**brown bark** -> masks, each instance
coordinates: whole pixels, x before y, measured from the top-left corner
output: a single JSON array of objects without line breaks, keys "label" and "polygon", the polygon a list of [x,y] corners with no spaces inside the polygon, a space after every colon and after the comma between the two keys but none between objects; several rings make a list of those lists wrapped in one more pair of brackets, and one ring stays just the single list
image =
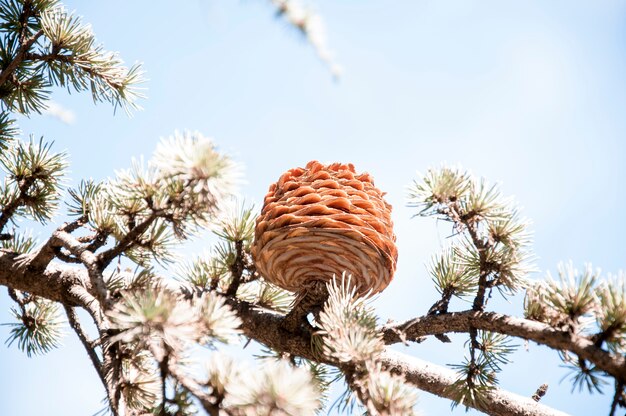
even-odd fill
[{"label": "brown bark", "polygon": [[466,311],[460,312],[426,316],[410,320],[400,324],[384,327],[382,331],[386,345],[419,338],[424,336],[450,332],[468,332],[471,327],[487,331],[500,333],[536,342],[554,349],[570,351],[591,362],[598,368],[606,372],[619,380],[626,380],[626,358],[606,351],[596,346],[593,341],[585,337],[573,334],[568,331],[560,330],[539,322],[514,317],[491,312]]}]

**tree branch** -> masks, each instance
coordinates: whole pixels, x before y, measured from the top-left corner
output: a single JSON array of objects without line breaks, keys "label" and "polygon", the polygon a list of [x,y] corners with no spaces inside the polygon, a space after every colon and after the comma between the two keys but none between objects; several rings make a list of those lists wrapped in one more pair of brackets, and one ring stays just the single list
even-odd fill
[{"label": "tree branch", "polygon": [[95,295],[103,307],[108,305],[108,293],[99,266],[97,257],[71,235],[69,233],[78,226],[74,223],[67,223],[57,229],[43,246],[36,252],[32,255],[27,255],[23,256],[23,260],[27,268],[34,272],[41,272],[45,270],[48,265],[57,255],[57,251],[62,247],[66,249],[79,260],[87,269],[89,279]]},{"label": "tree branch", "polygon": [[611,405],[609,416],[615,416],[616,412],[618,406],[626,406],[626,403],[624,403],[625,394],[624,387],[624,382],[620,381],[615,381],[615,391],[613,399]]},{"label": "tree branch", "polygon": [[[626,358],[612,355],[598,348],[588,339],[555,329],[537,322],[491,313],[470,311],[465,312],[428,316],[412,320],[399,325],[383,327],[384,340],[388,345],[401,341],[400,333],[406,333],[408,339],[436,333],[455,332],[467,332],[470,327],[507,334],[535,341],[556,349],[569,350],[592,362],[599,368],[618,378],[626,374]],[[42,273],[33,273],[16,265],[16,254],[0,249],[0,284],[73,306],[85,306],[85,299],[77,294],[81,289],[85,294],[91,283],[86,270],[72,267],[66,264],[50,263]],[[242,329],[245,335],[277,351],[287,353],[334,366],[341,366],[326,357],[320,357],[312,346],[310,329],[304,325],[291,332],[284,327],[284,315],[257,307],[244,301],[228,298],[227,303],[235,310],[242,321]],[[452,398],[449,387],[454,383],[456,374],[451,370],[387,349],[380,355],[380,361],[385,368],[395,373],[404,374],[408,382],[423,390],[448,399]],[[489,409],[475,403],[476,409],[492,415],[541,415],[562,416],[562,413],[535,402],[529,397],[523,397],[498,389],[488,392]],[[92,308],[98,303],[94,299],[88,306]]]},{"label": "tree branch", "polygon": [[490,271],[487,265],[487,259],[486,252],[492,244],[488,241],[483,241],[478,234],[477,225],[475,220],[476,214],[471,211],[461,215],[458,200],[450,203],[448,207],[442,211],[442,214],[449,216],[459,230],[466,228],[471,239],[478,252],[480,265],[478,284],[476,295],[473,304],[473,310],[478,311],[484,310],[485,304],[485,297],[487,285],[487,281]]},{"label": "tree branch", "polygon": [[8,250],[0,249],[0,284],[18,290],[59,302],[69,306],[83,306],[83,300],[74,289],[78,288],[88,291],[92,290],[86,271],[82,268],[77,268],[51,262],[44,271],[37,272],[25,267],[19,261],[21,256]]},{"label": "tree branch", "polygon": [[114,247],[99,254],[98,259],[100,266],[102,270],[116,257],[121,254],[133,244],[152,224],[159,216],[153,213],[139,224],[131,229]]},{"label": "tree branch", "polygon": [[84,347],[96,370],[101,380],[106,388],[106,381],[102,372],[102,365],[99,358],[95,352],[93,342],[88,340],[87,336],[83,330],[78,318],[78,317],[74,308],[64,305],[64,308],[70,325],[76,334]]},{"label": "tree branch", "polygon": [[[407,381],[420,389],[444,398],[452,399],[449,387],[456,381],[457,375],[453,370],[430,363],[411,356],[388,349],[381,355],[381,361],[386,369],[395,373],[403,374]],[[476,403],[475,408],[487,414],[497,416],[567,416],[567,414],[538,403],[528,397],[524,397],[501,389],[496,388],[485,393],[486,397],[485,404]]]},{"label": "tree branch", "polygon": [[0,86],[2,86],[24,60],[28,51],[37,40],[44,33],[42,29],[26,39],[27,29],[28,28],[27,21],[30,16],[30,2],[25,2],[22,14],[19,19],[22,23],[22,31],[20,37],[20,47],[16,55],[10,63],[4,68],[0,74]]},{"label": "tree branch", "polygon": [[[311,344],[311,334],[303,326],[294,332],[288,332],[283,326],[283,315],[276,312],[260,309],[246,302],[229,299],[228,304],[236,311],[243,322],[242,329],[245,335],[277,351],[285,352],[305,358],[334,366],[340,365],[328,359],[317,355]],[[453,399],[449,388],[456,380],[456,375],[453,371],[386,348],[379,358],[384,368],[395,373],[403,374],[408,382],[425,391],[444,398]],[[479,403],[475,404],[476,409],[491,415],[500,416],[528,416],[532,415],[547,416],[565,416],[565,414],[535,402],[530,397],[524,397],[499,389],[495,389],[488,393],[488,406],[484,406]],[[447,315],[440,315],[435,318]]]},{"label": "tree branch", "polygon": [[237,240],[234,242],[235,246],[235,259],[230,267],[230,271],[232,276],[232,280],[226,292],[226,296],[235,296],[238,290],[241,283],[241,280],[245,265],[243,255],[244,257],[243,248],[243,240]]},{"label": "tree branch", "polygon": [[619,380],[626,380],[626,358],[606,351],[596,346],[593,341],[585,337],[573,334],[567,331],[560,330],[539,322],[490,312],[467,311],[436,315],[425,316],[413,319],[400,324],[382,327],[385,344],[392,344],[404,341],[400,334],[404,334],[404,339],[408,340],[441,333],[458,332],[469,332],[472,327],[479,329],[527,339],[554,349],[571,351],[580,357],[593,363],[597,368],[602,370]]},{"label": "tree branch", "polygon": [[[36,180],[34,177],[30,177],[21,181],[18,186],[20,192],[16,199],[12,201],[3,207],[0,216],[0,231],[2,231],[6,225],[13,216],[19,207],[26,205],[26,200],[29,198],[28,191],[33,184],[34,184]],[[2,84],[0,81],[0,87]]]},{"label": "tree branch", "polygon": [[75,311],[71,306],[63,305],[70,325],[78,337],[92,363],[106,391],[109,401],[112,401],[113,397],[113,393],[108,385],[102,369],[102,364],[94,348],[94,342],[88,340],[86,335],[81,326]]}]

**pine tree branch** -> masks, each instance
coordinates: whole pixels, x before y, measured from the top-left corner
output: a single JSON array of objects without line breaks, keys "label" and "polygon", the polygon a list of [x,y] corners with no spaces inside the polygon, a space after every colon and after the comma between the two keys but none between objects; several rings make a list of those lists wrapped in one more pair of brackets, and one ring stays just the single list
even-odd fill
[{"label": "pine tree branch", "polygon": [[[76,307],[82,307],[88,312],[94,321],[101,337],[105,336],[108,326],[103,315],[99,302],[89,293],[92,289],[90,280],[87,271],[83,268],[70,267],[66,265],[50,262],[44,270],[34,270],[24,265],[17,253],[0,249],[0,285],[61,303],[67,310]],[[77,334],[85,346],[95,368],[104,385],[111,403],[112,393],[111,384],[104,379],[103,364],[98,368],[97,362],[99,361],[93,350],[94,343],[89,343],[86,337],[77,332]],[[68,314],[70,325],[74,328],[72,315]],[[116,408],[112,408],[114,415],[118,415]]]},{"label": "pine tree branch", "polygon": [[81,264],[83,263],[78,259],[65,252],[60,248],[59,248],[54,251],[56,257],[62,261],[66,263]]},{"label": "pine tree branch", "polygon": [[615,381],[615,390],[613,399],[611,404],[609,416],[616,416],[616,411],[618,406],[626,406],[626,403],[624,403],[624,395],[626,394],[624,388],[624,381]]},{"label": "pine tree branch", "polygon": [[477,290],[475,298],[473,302],[473,310],[480,311],[484,310],[485,306],[485,297],[487,286],[487,281],[490,271],[488,266],[486,253],[490,246],[490,242],[482,240],[478,234],[477,223],[475,220],[476,214],[473,212],[469,212],[462,215],[458,202],[454,202],[440,212],[449,217],[454,223],[459,230],[466,229],[479,255],[479,277]]},{"label": "pine tree branch", "polygon": [[112,260],[133,245],[154,222],[158,217],[157,213],[154,212],[145,219],[145,220],[131,229],[114,247],[99,254],[98,257],[99,266],[102,270],[109,265]]},{"label": "pine tree branch", "polygon": [[106,288],[97,256],[87,249],[84,245],[80,243],[68,233],[64,231],[58,231],[54,234],[62,243],[63,247],[67,249],[72,255],[81,260],[87,269],[91,283],[95,293],[96,297],[101,304],[107,305],[108,301],[108,292]]},{"label": "pine tree branch", "polygon": [[[417,358],[388,349],[380,356],[384,368],[394,373],[403,374],[406,380],[420,389],[438,396],[451,399],[450,392],[450,387],[456,380],[458,376],[453,370],[424,361]],[[495,416],[567,416],[567,414],[534,401],[529,397],[525,397],[497,388],[485,392],[485,404],[476,403],[476,409],[487,414]]]},{"label": "pine tree branch", "polygon": [[232,280],[226,292],[226,296],[235,296],[238,290],[241,283],[242,277],[245,267],[243,247],[243,240],[237,240],[234,242],[235,246],[235,258],[232,265],[231,264],[230,271],[232,276]]},{"label": "pine tree branch", "polygon": [[[260,309],[246,302],[229,299],[228,304],[236,311],[243,322],[242,329],[245,335],[279,352],[285,352],[332,366],[344,367],[346,365],[334,362],[325,357],[320,357],[312,347],[310,333],[303,326],[297,332],[288,332],[284,327],[283,322],[284,316],[276,312]],[[378,357],[384,368],[394,373],[403,374],[408,382],[425,391],[444,398],[453,399],[450,387],[456,380],[456,373],[449,369],[420,360],[414,357],[387,349]],[[487,394],[488,407],[476,402],[476,409],[491,415],[500,416],[528,416],[532,415],[547,416],[566,416],[564,413],[535,402],[529,397],[524,397],[496,388]]]},{"label": "pine tree branch", "polygon": [[469,310],[469,311],[419,317],[400,324],[386,326],[382,328],[384,340],[387,345],[436,334],[454,332],[469,332],[471,328],[504,334],[530,340],[557,350],[563,350],[573,352],[581,358],[592,362],[597,368],[602,370],[619,380],[626,380],[626,357],[610,353],[598,347],[591,339],[554,328],[546,324],[538,322],[491,312],[480,312]]},{"label": "pine tree branch", "polygon": [[70,325],[78,337],[86,351],[103,384],[106,386],[106,381],[102,372],[102,364],[94,349],[94,342],[89,340],[84,332],[74,308],[64,305],[64,308]]},{"label": "pine tree branch", "polygon": [[32,46],[44,32],[42,28],[31,36],[27,38],[26,37],[28,27],[26,22],[30,16],[30,2],[25,0],[22,14],[20,18],[22,25],[20,37],[20,47],[17,53],[13,59],[0,73],[0,86],[2,86],[25,59],[28,51]]},{"label": "pine tree branch", "polygon": [[[124,83],[113,77],[107,76],[103,72],[84,64],[84,59],[81,63],[81,57],[74,54],[67,55],[59,53],[59,50],[48,54],[28,53],[25,54],[25,59],[47,63],[54,62],[58,62],[73,66],[75,71],[78,73],[83,73],[92,81],[101,81],[112,89],[117,91],[121,90],[125,87]],[[84,83],[88,85],[87,82]]]},{"label": "pine tree branch", "polygon": [[[470,327],[506,334],[532,340],[556,349],[572,351],[618,379],[626,373],[626,358],[612,355],[598,348],[588,339],[557,330],[541,323],[492,313],[470,311],[466,312],[428,316],[383,329],[384,340],[388,345],[401,341],[398,331],[405,333],[408,339],[436,333],[455,332],[467,332]],[[72,306],[89,307],[92,311],[99,306],[95,299],[87,303],[91,283],[87,270],[53,262],[41,273],[29,272],[27,268],[21,268],[17,265],[16,254],[0,249],[0,284]],[[340,367],[344,365],[320,356],[312,345],[310,329],[303,326],[294,331],[285,330],[284,315],[257,307],[249,303],[230,298],[226,301],[237,313],[243,323],[241,327],[245,335],[277,351]],[[456,374],[452,371],[388,349],[380,355],[381,364],[389,371],[403,374],[409,382],[423,390],[445,398],[452,398],[449,387],[454,383]],[[489,409],[476,404],[477,409],[492,415],[564,415],[562,413],[535,402],[529,397],[523,397],[498,389],[488,392]],[[105,348],[103,368],[114,370],[114,351]],[[109,385],[116,386],[116,376],[108,372],[110,376]],[[99,326],[102,335],[106,328],[106,321]],[[79,295],[81,289],[84,295]]]},{"label": "pine tree branch", "polygon": [[51,263],[42,272],[34,271],[25,266],[19,261],[21,256],[19,254],[0,248],[0,284],[18,290],[59,302],[69,306],[85,306],[77,288],[88,291],[92,290],[91,284],[84,269],[69,267],[63,264]]},{"label": "pine tree branch", "polygon": [[86,248],[87,250],[93,252],[91,253],[95,253],[95,252],[106,244],[108,236],[108,233],[98,232],[93,236],[92,240],[90,243]]},{"label": "pine tree branch", "polygon": [[60,233],[71,233],[82,225],[82,218],[72,222],[64,224],[55,230],[51,236],[44,245],[37,250],[33,255],[29,256],[29,262],[28,267],[34,271],[43,271],[47,266],[57,255],[57,251],[66,244],[75,246],[72,236],[67,237]]},{"label": "pine tree branch", "polygon": [[[79,306],[86,310],[92,318],[100,334],[101,338],[106,334],[109,327],[107,322],[103,314],[103,312],[99,302],[83,285],[73,285],[70,289],[72,296],[79,300]],[[94,345],[102,343],[102,339],[94,340]]]},{"label": "pine tree branch", "polygon": [[159,364],[161,372],[162,384],[162,397],[161,414],[166,416],[165,405],[167,400],[166,395],[166,379],[168,375],[172,377],[195,397],[210,416],[219,416],[220,412],[220,408],[218,404],[212,402],[210,394],[202,390],[199,382],[188,376],[182,373],[176,365],[174,357],[170,356],[165,349],[150,343],[149,348],[152,355]]},{"label": "pine tree branch", "polygon": [[57,229],[48,240],[38,251],[31,255],[26,255],[22,258],[27,268],[34,272],[40,272],[45,270],[48,265],[57,255],[59,248],[65,248],[87,268],[92,288],[94,289],[94,294],[101,304],[106,305],[108,301],[108,294],[99,265],[97,257],[75,238],[68,233],[79,227],[81,223],[80,218],[79,220],[65,224]]},{"label": "pine tree branch", "polygon": [[[35,183],[36,179],[35,177],[31,177],[21,180],[18,186],[20,191],[19,195],[12,201],[3,207],[0,216],[0,231],[2,231],[6,225],[20,207],[26,205],[29,198],[28,191],[33,184]],[[2,84],[0,81],[0,87]]]}]

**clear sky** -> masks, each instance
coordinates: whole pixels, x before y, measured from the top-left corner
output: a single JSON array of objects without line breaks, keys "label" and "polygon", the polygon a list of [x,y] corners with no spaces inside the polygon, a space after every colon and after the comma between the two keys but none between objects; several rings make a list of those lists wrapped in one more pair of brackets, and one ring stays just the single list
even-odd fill
[{"label": "clear sky", "polygon": [[[245,167],[246,181],[240,191],[248,200],[260,203],[267,188],[283,171],[311,160],[353,162],[357,169],[370,172],[392,205],[399,250],[398,270],[391,286],[375,301],[381,321],[406,319],[425,313],[437,296],[423,265],[451,233],[447,225],[429,219],[411,218],[414,212],[406,206],[406,188],[417,174],[443,162],[461,165],[501,185],[506,194],[514,195],[533,224],[539,278],[562,261],[572,260],[580,268],[587,261],[613,274],[626,265],[625,231],[626,127],[626,3],[622,1],[565,1],[321,0],[309,2],[324,18],[329,47],[345,70],[338,83],[297,31],[276,18],[268,1],[71,1],[64,3],[85,17],[107,49],[119,51],[126,62],[143,61],[149,80],[144,110],[129,118],[103,104],[94,107],[88,94],[55,93],[54,100],[75,115],[71,125],[44,115],[18,121],[25,134],[42,135],[70,153],[72,183],[89,176],[100,180],[129,165],[131,157],[151,154],[159,138],[179,129],[200,130]],[[29,360],[14,347],[0,346],[0,414],[15,416],[46,415],[84,416],[98,412],[105,392],[73,333],[67,333],[63,348]],[[550,383],[544,403],[576,415],[607,414],[612,389],[605,397],[571,393],[555,352],[530,344],[527,352],[522,347],[500,377],[503,387],[529,397],[542,382]],[[417,346],[396,348],[442,365],[462,361],[463,339],[446,346],[433,339]],[[449,414],[449,402],[421,393],[420,407],[425,415]],[[507,302],[496,300],[489,304],[495,309],[521,315],[521,296]],[[8,297],[5,290],[0,295],[0,322],[10,322]],[[209,240],[193,242],[191,251],[200,252]],[[7,339],[9,328],[0,326],[0,338]]]}]

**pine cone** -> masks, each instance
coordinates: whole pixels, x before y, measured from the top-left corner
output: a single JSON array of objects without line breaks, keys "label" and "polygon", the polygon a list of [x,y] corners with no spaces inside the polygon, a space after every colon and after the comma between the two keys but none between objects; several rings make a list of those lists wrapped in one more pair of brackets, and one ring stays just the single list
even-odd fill
[{"label": "pine cone", "polygon": [[390,283],[396,266],[397,252],[390,214],[392,206],[383,200],[384,193],[374,186],[371,176],[366,173],[356,174],[353,164],[336,164],[324,165],[316,161],[311,161],[303,168],[294,168],[284,173],[276,183],[271,185],[260,215],[257,219],[252,253],[257,269],[265,279],[287,290],[300,293],[320,281],[326,282],[345,272],[352,275],[352,281],[360,295],[379,293]]}]

